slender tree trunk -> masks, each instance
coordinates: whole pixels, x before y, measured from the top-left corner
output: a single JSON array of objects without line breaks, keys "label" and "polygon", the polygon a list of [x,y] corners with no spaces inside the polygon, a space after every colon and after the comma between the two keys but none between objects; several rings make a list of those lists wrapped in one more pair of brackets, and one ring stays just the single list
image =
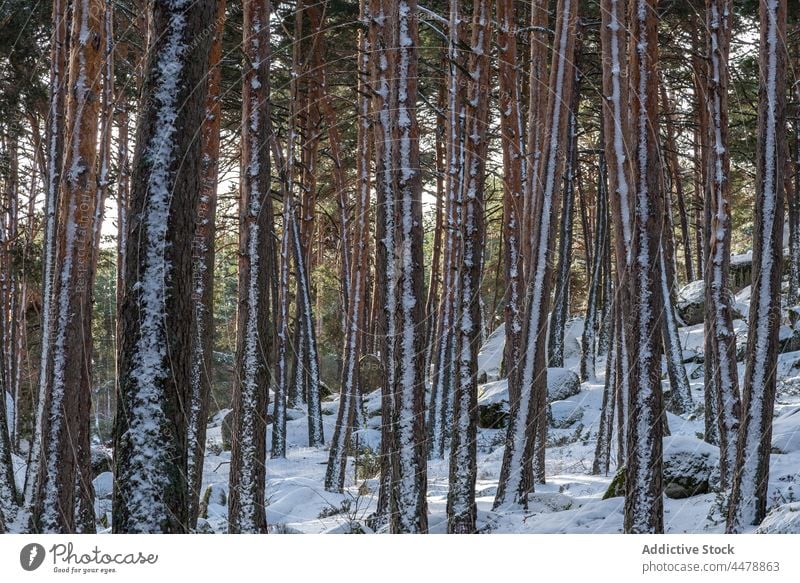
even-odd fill
[{"label": "slender tree trunk", "polygon": [[211,42],[209,57],[208,90],[205,103],[205,114],[201,129],[201,163],[200,192],[193,245],[193,300],[196,331],[192,340],[190,400],[188,435],[188,467],[187,480],[190,490],[190,528],[196,528],[202,484],[207,422],[213,374],[214,318],[214,282],[216,215],[220,144],[221,110],[221,71],[222,39],[225,21],[225,0],[216,2],[214,35]]},{"label": "slender tree trunk", "polygon": [[631,124],[635,140],[632,151],[635,162],[633,175],[634,213],[632,240],[632,269],[630,282],[633,307],[630,320],[626,321],[631,363],[631,384],[629,394],[624,530],[629,533],[663,533],[662,454],[663,409],[662,405],[660,332],[662,300],[659,290],[659,251],[663,220],[658,143],[658,78],[656,73],[658,65],[657,0],[631,0],[629,25],[631,33],[629,65]]},{"label": "slender tree trunk", "polygon": [[569,60],[574,56],[577,4],[576,0],[560,0],[558,5],[553,56],[547,112],[547,128],[542,161],[537,175],[532,174],[529,180],[537,180],[534,224],[536,228],[527,281],[526,306],[521,348],[522,360],[516,374],[509,378],[509,385],[516,384],[520,398],[512,405],[498,491],[494,503],[495,509],[510,504],[527,505],[527,493],[533,489],[532,461],[537,437],[543,450],[544,443],[540,430],[546,429],[545,420],[547,377],[545,344],[552,263],[552,250],[554,233],[552,217],[557,213],[560,202],[558,182],[563,175],[565,151],[559,146],[567,141],[568,129],[569,107],[565,106],[565,96],[571,96],[574,74]]},{"label": "slender tree trunk", "polygon": [[53,284],[56,247],[56,227],[58,223],[59,194],[64,152],[64,136],[69,68],[69,49],[71,33],[70,7],[72,0],[54,0],[52,10],[52,26],[53,30],[50,52],[50,69],[49,104],[47,124],[47,175],[46,180],[42,285],[42,314],[41,318],[42,340],[38,392],[36,402],[36,416],[33,439],[26,475],[24,499],[25,507],[31,511],[40,471],[43,419],[45,412],[45,387],[49,372],[46,367],[51,350],[50,344],[53,315]]},{"label": "slender tree trunk", "polygon": [[269,366],[272,347],[270,280],[269,240],[273,217],[266,210],[270,192],[270,169],[269,145],[262,138],[269,134],[270,96],[269,74],[270,70],[269,32],[270,2],[248,1],[244,3],[244,36],[245,72],[243,80],[242,167],[239,244],[239,303],[237,313],[236,373],[233,394],[233,439],[231,457],[228,527],[229,533],[264,533],[267,528],[264,504],[266,448],[266,419],[271,372]]},{"label": "slender tree trunk", "polygon": [[766,514],[773,414],[776,386],[776,370],[781,308],[780,294],[784,208],[782,189],[785,157],[787,148],[786,117],[786,56],[785,47],[787,16],[787,0],[761,0],[759,13],[761,30],[760,44],[758,132],[752,298],[750,309],[747,358],[742,399],[742,415],[726,532],[739,532],[751,525],[760,523]]},{"label": "slender tree trunk", "polygon": [[491,30],[489,0],[475,0],[473,8],[471,42],[468,60],[468,78],[466,107],[464,177],[462,187],[463,197],[463,248],[459,272],[460,314],[457,328],[458,341],[456,382],[454,386],[453,422],[450,465],[450,485],[447,504],[448,532],[458,534],[475,533],[478,509],[475,504],[475,483],[477,475],[476,441],[477,431],[477,356],[481,342],[480,284],[482,279],[484,235],[483,197],[486,177],[486,162],[488,147],[489,99]]},{"label": "slender tree trunk", "polygon": [[196,138],[203,121],[210,39],[200,34],[212,16],[212,2],[205,0],[189,3],[182,0],[163,0],[152,3],[150,17],[154,33],[150,38],[142,102],[151,104],[140,113],[128,221],[119,393],[114,437],[115,453],[115,487],[113,510],[114,533],[186,532],[189,526],[188,507],[186,420],[185,409],[188,399],[193,312],[191,297],[191,245],[200,188],[200,142]]},{"label": "slender tree trunk", "polygon": [[720,468],[722,487],[726,490],[730,487],[735,464],[740,418],[740,405],[736,359],[736,337],[732,326],[731,297],[728,282],[731,242],[731,215],[729,179],[730,161],[728,150],[728,62],[731,33],[732,8],[730,0],[708,0],[706,4],[706,25],[709,33],[707,50],[710,58],[708,76],[708,102],[710,125],[710,166],[706,175],[709,182],[707,187],[712,223],[708,230],[711,234],[708,262],[705,269],[706,293],[705,337],[710,346],[705,352],[712,354],[713,367],[709,367],[716,393],[720,455]]},{"label": "slender tree trunk", "polygon": [[[358,121],[357,188],[354,213],[355,221],[354,244],[351,267],[350,298],[346,323],[341,390],[336,426],[332,440],[324,487],[329,491],[342,492],[344,487],[347,449],[354,421],[359,388],[358,367],[361,331],[363,327],[365,311],[363,306],[366,296],[368,225],[370,190],[370,149],[368,144],[369,134],[369,104],[367,95],[366,56],[371,49],[362,30],[358,39],[359,53]],[[365,0],[360,1],[360,20],[367,18]]]},{"label": "slender tree trunk", "polygon": [[41,452],[43,462],[40,466],[33,518],[36,532],[67,533],[93,528],[93,524],[87,526],[76,513],[76,508],[83,506],[78,497],[85,496],[87,505],[92,496],[89,444],[90,379],[91,361],[92,274],[94,267],[94,239],[96,196],[95,166],[97,154],[98,115],[100,102],[97,93],[102,73],[103,51],[103,6],[100,0],[83,0],[74,3],[67,105],[64,168],[69,169],[61,180],[55,262],[59,269],[53,276],[52,324],[46,357]]},{"label": "slender tree trunk", "polygon": [[520,335],[522,328],[523,259],[522,255],[524,192],[523,178],[526,164],[524,138],[522,134],[522,118],[517,55],[517,31],[515,3],[511,0],[497,0],[500,99],[499,103],[504,172],[503,225],[503,258],[505,289],[504,319],[505,323],[504,369],[509,375],[519,361]]}]

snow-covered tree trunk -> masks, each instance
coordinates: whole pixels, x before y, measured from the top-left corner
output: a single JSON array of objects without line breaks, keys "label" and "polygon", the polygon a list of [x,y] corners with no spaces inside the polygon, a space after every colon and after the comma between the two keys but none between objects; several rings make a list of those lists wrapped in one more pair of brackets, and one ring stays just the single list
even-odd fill
[{"label": "snow-covered tree trunk", "polygon": [[499,103],[504,174],[503,223],[503,260],[505,287],[505,298],[504,317],[505,327],[504,368],[507,373],[511,371],[519,360],[519,348],[522,325],[523,264],[522,251],[524,192],[523,176],[525,172],[525,139],[523,135],[519,73],[518,73],[516,8],[513,0],[497,0],[496,6],[498,25],[499,76],[500,92]]},{"label": "snow-covered tree trunk", "polygon": [[688,376],[683,361],[683,352],[680,342],[677,319],[672,302],[670,282],[675,280],[668,274],[666,254],[663,243],[659,248],[659,283],[662,300],[663,310],[662,343],[663,341],[668,376],[670,383],[671,391],[670,410],[678,415],[690,412],[693,404]]},{"label": "snow-covered tree trunk", "polygon": [[91,470],[88,466],[90,389],[91,351],[92,278],[94,255],[94,230],[95,222],[97,137],[103,55],[103,2],[99,0],[85,0],[73,3],[64,162],[59,195],[59,222],[56,234],[51,313],[46,366],[41,367],[45,370],[41,454],[33,520],[36,532],[70,533],[82,529],[83,525],[75,513],[79,496],[91,497]]},{"label": "snow-covered tree trunk", "polygon": [[[359,79],[357,95],[358,119],[357,186],[354,210],[354,232],[351,268],[350,297],[346,319],[345,341],[343,359],[342,380],[336,426],[332,440],[325,480],[325,488],[329,491],[342,492],[344,487],[347,449],[354,422],[359,388],[358,366],[359,362],[361,332],[364,325],[366,290],[366,279],[368,268],[367,248],[369,232],[368,221],[371,183],[370,176],[371,150],[369,146],[369,134],[370,128],[367,74],[367,55],[371,49],[364,32],[359,31],[358,54]],[[360,1],[360,19],[363,23],[368,17],[365,0]]]},{"label": "snow-covered tree trunk", "polygon": [[663,221],[658,134],[658,42],[656,0],[631,0],[629,76],[631,97],[630,101],[634,167],[633,179],[634,214],[632,228],[632,264],[630,286],[632,301],[630,317],[626,322],[631,364],[631,380],[629,396],[624,530],[629,533],[663,533],[662,454],[663,409],[662,405],[660,332],[662,301],[660,292],[659,252]]},{"label": "snow-covered tree trunk", "polygon": [[599,297],[602,291],[601,282],[603,276],[604,252],[608,230],[607,208],[608,202],[608,197],[606,175],[602,172],[598,172],[597,202],[595,208],[596,217],[592,273],[588,293],[586,313],[581,341],[582,353],[580,364],[580,377],[582,381],[595,378],[596,372],[596,339],[600,318],[599,309]]},{"label": "snow-covered tree trunk", "polygon": [[758,131],[754,228],[753,279],[749,321],[747,360],[742,397],[742,415],[726,532],[740,532],[751,525],[760,523],[766,514],[773,414],[776,386],[776,371],[781,310],[780,291],[784,217],[783,186],[784,162],[787,150],[786,113],[786,56],[785,47],[787,16],[787,0],[761,0],[759,13],[761,30],[760,45]]},{"label": "snow-covered tree trunk", "polygon": [[516,373],[509,378],[509,384],[516,384],[519,398],[512,406],[498,490],[494,503],[495,509],[510,504],[527,505],[527,493],[533,489],[532,461],[537,437],[543,451],[544,441],[547,380],[546,355],[546,335],[552,268],[552,250],[554,237],[553,216],[557,216],[560,203],[559,185],[565,162],[565,151],[562,146],[568,138],[569,101],[574,79],[574,71],[571,62],[574,56],[577,4],[576,0],[559,0],[556,22],[553,57],[550,74],[545,138],[543,142],[542,161],[537,174],[529,177],[537,182],[535,216],[531,218],[536,229],[526,285],[526,297],[521,349],[521,361]]},{"label": "snow-covered tree trunk", "polygon": [[[611,448],[614,424],[615,404],[615,388],[617,384],[619,349],[619,343],[614,341],[609,355],[606,362],[606,371],[603,395],[600,414],[595,452],[592,468],[592,475],[607,475],[610,468]],[[617,306],[613,306],[612,310],[610,334],[613,338],[616,333],[616,316]]]},{"label": "snow-covered tree trunk", "polygon": [[615,327],[614,342],[617,350],[614,395],[617,414],[617,465],[624,464],[625,454],[629,380],[630,376],[630,358],[623,324],[628,317],[631,309],[628,279],[632,256],[631,251],[632,226],[631,185],[632,159],[627,155],[630,151],[630,123],[628,105],[628,89],[626,78],[628,66],[625,4],[624,0],[602,0],[600,38],[604,64],[602,72],[604,146],[609,188],[610,207],[614,238],[614,255],[616,268]]},{"label": "snow-covered tree trunk", "polygon": [[195,330],[192,340],[188,440],[187,479],[190,495],[190,527],[196,528],[202,483],[206,438],[206,428],[213,375],[214,305],[214,278],[216,217],[220,143],[221,111],[221,72],[222,36],[224,32],[226,2],[222,0],[216,3],[214,31],[209,54],[208,87],[205,103],[205,114],[201,129],[201,159],[200,196],[198,204],[192,253],[193,263],[192,271]]},{"label": "snow-covered tree trunk", "polygon": [[545,135],[548,112],[549,88],[547,84],[548,74],[550,38],[549,0],[532,0],[530,6],[530,31],[529,35],[530,55],[528,86],[529,96],[527,119],[527,131],[523,210],[523,237],[521,243],[524,282],[526,287],[531,274],[535,237],[534,233],[537,214],[536,205],[538,201],[536,193],[541,188],[540,179],[540,167],[544,159]]},{"label": "snow-covered tree trunk", "polygon": [[383,381],[381,391],[381,464],[378,502],[373,522],[376,527],[388,523],[392,509],[393,477],[393,468],[391,419],[393,415],[393,388],[395,384],[395,346],[396,324],[394,316],[397,305],[394,254],[395,187],[392,171],[392,139],[390,89],[391,72],[389,59],[390,42],[386,21],[388,13],[386,0],[369,0],[369,45],[374,48],[370,54],[370,73],[372,89],[373,134],[374,142],[376,203],[376,287],[375,302],[380,308],[378,322],[376,328],[383,370]]},{"label": "snow-covered tree trunk", "polygon": [[[564,337],[566,324],[569,314],[570,276],[571,272],[574,204],[575,194],[575,183],[578,166],[578,148],[577,139],[578,135],[577,118],[579,99],[580,72],[576,62],[574,85],[570,105],[569,129],[565,168],[563,180],[563,201],[559,231],[558,266],[555,273],[555,290],[548,337],[548,365],[552,367],[562,367],[564,362]],[[580,47],[576,47],[576,58],[580,57]]]},{"label": "snow-covered tree trunk", "polygon": [[212,18],[213,4],[207,0],[160,0],[150,4],[151,34],[141,102],[151,104],[140,113],[129,205],[118,404],[114,435],[115,457],[115,487],[113,509],[113,532],[118,533],[186,532],[188,528],[188,486],[186,480],[187,455],[186,442],[187,420],[184,408],[188,402],[193,311],[191,296],[191,245],[200,188],[200,143],[197,138],[203,119],[210,38],[200,34]]},{"label": "snow-covered tree trunk", "polygon": [[24,504],[27,509],[31,509],[38,479],[41,460],[42,425],[44,413],[46,380],[48,376],[47,366],[53,316],[53,281],[55,258],[56,229],[64,151],[64,135],[69,68],[68,61],[71,23],[68,10],[69,0],[54,0],[52,8],[52,33],[50,51],[49,107],[46,131],[46,162],[47,170],[44,209],[42,289],[42,309],[41,322],[42,336],[39,381],[36,402],[36,415],[33,438],[25,480]]},{"label": "snow-covered tree trunk", "polygon": [[708,0],[706,4],[706,25],[708,32],[709,71],[707,75],[710,142],[710,167],[707,172],[708,203],[711,209],[709,253],[705,270],[706,292],[705,336],[714,365],[709,367],[715,394],[720,452],[720,471],[723,488],[727,490],[730,486],[735,463],[741,411],[740,405],[736,359],[736,337],[733,329],[731,311],[731,295],[728,284],[731,243],[731,216],[729,174],[730,170],[730,157],[728,151],[728,62],[731,33],[732,8],[730,0]]},{"label": "snow-covered tree trunk", "polygon": [[229,533],[264,533],[267,528],[264,505],[266,446],[266,420],[271,372],[269,367],[273,341],[271,325],[270,276],[269,240],[273,218],[266,210],[267,201],[270,197],[270,166],[269,145],[264,143],[264,136],[269,136],[270,94],[269,76],[270,72],[270,2],[248,0],[244,3],[243,46],[245,57],[245,72],[243,78],[242,173],[239,236],[239,285],[237,319],[236,375],[234,379],[233,402],[233,423],[229,499],[228,527]]},{"label": "snow-covered tree trunk", "polygon": [[441,459],[444,455],[447,431],[451,428],[448,417],[448,406],[456,380],[456,336],[452,333],[459,310],[459,272],[461,245],[462,185],[464,181],[465,139],[465,82],[466,55],[461,45],[465,42],[459,0],[450,0],[448,37],[447,102],[445,131],[447,170],[445,181],[445,223],[443,280],[436,339],[428,421],[428,429],[430,436],[430,456],[434,459]]},{"label": "snow-covered tree trunk", "polygon": [[424,368],[424,279],[422,249],[421,171],[419,161],[419,130],[416,119],[418,22],[416,0],[386,1],[384,9],[386,20],[383,30],[389,34],[389,53],[391,76],[389,96],[392,128],[391,178],[394,182],[394,245],[392,249],[396,266],[394,281],[399,296],[392,317],[396,318],[395,355],[394,362],[388,364],[395,366],[391,431],[393,463],[390,530],[394,533],[427,532],[426,473],[426,433],[424,419],[425,376]]},{"label": "snow-covered tree trunk", "polygon": [[477,473],[476,443],[477,429],[477,357],[481,342],[480,286],[482,277],[484,237],[484,191],[486,176],[486,162],[489,140],[489,93],[486,89],[491,79],[490,61],[491,21],[490,0],[475,0],[473,7],[471,39],[467,65],[468,84],[466,98],[464,177],[462,185],[463,212],[461,264],[459,270],[459,317],[454,330],[458,336],[456,360],[457,371],[453,403],[453,420],[447,510],[448,532],[458,534],[475,533],[478,512],[475,503],[475,484]]}]

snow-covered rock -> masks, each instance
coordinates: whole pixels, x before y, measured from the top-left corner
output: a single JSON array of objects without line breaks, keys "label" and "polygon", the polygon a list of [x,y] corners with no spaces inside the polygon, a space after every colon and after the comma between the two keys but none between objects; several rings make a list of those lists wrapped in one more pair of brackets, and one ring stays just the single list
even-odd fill
[{"label": "snow-covered rock", "polygon": [[800,451],[800,406],[796,406],[783,413],[773,422],[772,445],[773,451],[779,453],[786,454],[791,452]]},{"label": "snow-covered rock", "polygon": [[99,499],[104,499],[111,498],[113,490],[113,474],[110,472],[104,472],[95,477],[92,483],[94,488],[95,496]]},{"label": "snow-covered rock", "polygon": [[555,428],[566,428],[571,426],[580,421],[583,417],[584,411],[584,407],[574,401],[568,400],[560,400],[550,404],[548,413],[551,426]]},{"label": "snow-covered rock", "polygon": [[755,531],[758,534],[800,534],[800,502],[793,502],[785,504],[772,509]]},{"label": "snow-covered rock", "polygon": [[705,282],[702,280],[696,280],[682,287],[678,292],[675,308],[680,319],[688,326],[693,326],[703,322],[705,307],[704,303],[705,299]]},{"label": "snow-covered rock", "polygon": [[677,499],[708,493],[718,481],[719,462],[719,452],[718,448],[694,437],[676,435],[663,438],[663,472],[664,492],[667,497]]},{"label": "snow-covered rock", "polygon": [[96,477],[103,473],[113,471],[113,458],[111,449],[103,446],[92,446],[91,451],[91,464],[93,477]]},{"label": "snow-covered rock", "polygon": [[570,370],[562,368],[548,368],[547,374],[548,394],[548,402],[551,403],[560,400],[564,400],[579,393],[581,389],[580,380],[579,376],[574,372]]}]

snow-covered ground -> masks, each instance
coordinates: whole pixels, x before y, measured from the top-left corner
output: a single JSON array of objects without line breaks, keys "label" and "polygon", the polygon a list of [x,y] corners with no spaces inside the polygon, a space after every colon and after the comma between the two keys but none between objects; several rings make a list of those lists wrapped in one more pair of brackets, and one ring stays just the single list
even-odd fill
[{"label": "snow-covered ground", "polygon": [[[501,514],[491,511],[503,456],[504,429],[478,429],[478,527],[484,532],[513,533],[614,533],[623,531],[623,497],[604,498],[614,474],[616,443],[612,444],[612,476],[590,475],[603,391],[602,363],[598,363],[599,377],[581,385],[579,393],[553,403],[546,462],[547,482],[530,495],[528,510]],[[346,493],[342,495],[326,492],[323,487],[327,450],[307,448],[307,422],[299,409],[292,412],[287,426],[288,458],[267,460],[267,517],[272,531],[290,533],[337,533],[355,531],[371,532],[365,522],[376,506],[378,485],[377,476],[356,479],[354,458],[348,458]],[[779,382],[769,488],[771,508],[800,500],[800,351],[781,355],[778,368]],[[220,451],[222,439],[220,423],[222,415],[217,416],[208,433],[209,453],[205,462],[203,491],[210,490],[205,519],[200,520],[200,531],[225,532],[230,452]],[[724,532],[723,496],[713,491],[680,499],[664,497],[666,532],[681,533]],[[664,445],[667,452],[678,448],[677,455],[698,455],[710,450],[717,455],[716,448],[702,442],[703,417],[696,413],[681,417],[669,414],[669,424],[674,443]],[[445,533],[448,480],[448,460],[428,461],[428,504],[430,532]],[[377,392],[363,399],[369,428],[358,431],[359,445],[379,448],[380,400]],[[497,379],[502,353],[502,333],[489,338],[481,356],[481,367],[490,381]],[[681,329],[687,361],[702,355],[702,326]],[[503,401],[506,380],[494,381],[480,388],[481,404]],[[702,373],[701,363],[687,362],[695,404],[703,403]],[[324,404],[325,436],[332,435],[337,403],[335,399]],[[574,319],[567,330],[567,344],[576,347],[583,323]],[[377,458],[366,454],[357,464],[371,474],[377,466]],[[565,368],[578,371],[578,353],[570,350]],[[110,499],[98,501],[98,511],[110,511]],[[772,522],[785,524],[785,517]],[[744,322],[736,325],[743,330]]]}]

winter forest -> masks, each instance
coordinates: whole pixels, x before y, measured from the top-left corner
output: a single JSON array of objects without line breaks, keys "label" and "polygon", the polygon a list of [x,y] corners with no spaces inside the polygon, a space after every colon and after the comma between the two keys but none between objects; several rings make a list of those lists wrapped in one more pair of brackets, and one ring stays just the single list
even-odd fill
[{"label": "winter forest", "polygon": [[800,0],[4,0],[0,10],[0,533],[763,533],[800,532]]}]

